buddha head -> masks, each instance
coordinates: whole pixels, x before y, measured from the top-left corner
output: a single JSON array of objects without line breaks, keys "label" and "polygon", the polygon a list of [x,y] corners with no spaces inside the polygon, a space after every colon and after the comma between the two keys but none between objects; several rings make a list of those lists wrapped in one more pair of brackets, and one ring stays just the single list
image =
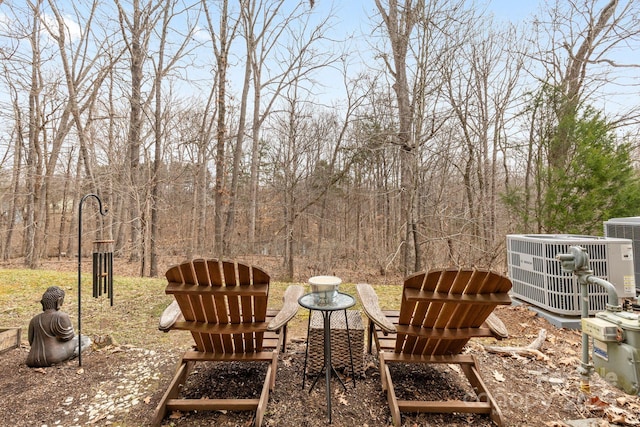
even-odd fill
[{"label": "buddha head", "polygon": [[59,310],[63,303],[65,294],[64,290],[57,286],[51,286],[45,291],[41,300],[43,311],[51,309],[54,310]]}]

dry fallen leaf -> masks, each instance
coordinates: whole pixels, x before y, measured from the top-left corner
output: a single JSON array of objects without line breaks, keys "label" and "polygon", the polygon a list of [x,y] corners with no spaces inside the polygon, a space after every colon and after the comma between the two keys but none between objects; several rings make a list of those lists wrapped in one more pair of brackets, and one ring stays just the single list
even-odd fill
[{"label": "dry fallen leaf", "polygon": [[631,411],[631,412],[635,413],[640,414],[640,404],[633,402],[629,402],[630,401],[626,402],[626,404]]},{"label": "dry fallen leaf", "polygon": [[569,366],[576,365],[580,363],[580,360],[575,357],[564,357],[559,359],[557,362],[560,365]]},{"label": "dry fallen leaf", "polygon": [[610,422],[614,423],[615,424],[626,425],[627,423],[626,418],[624,414],[620,414],[616,415],[612,415],[610,418]]},{"label": "dry fallen leaf", "polygon": [[448,364],[447,366],[454,371],[459,374],[462,374],[462,370],[461,370],[460,366],[453,364]]},{"label": "dry fallen leaf", "polygon": [[616,399],[616,403],[621,406],[624,406],[627,402],[628,400],[626,396],[621,396],[617,398]]},{"label": "dry fallen leaf", "polygon": [[610,405],[606,402],[602,401],[598,396],[592,396],[586,402],[589,409],[589,410],[594,411],[602,411],[607,407]]},{"label": "dry fallen leaf", "polygon": [[598,397],[600,396],[593,396],[589,398],[589,404],[597,406],[609,406],[609,404],[603,401]]}]

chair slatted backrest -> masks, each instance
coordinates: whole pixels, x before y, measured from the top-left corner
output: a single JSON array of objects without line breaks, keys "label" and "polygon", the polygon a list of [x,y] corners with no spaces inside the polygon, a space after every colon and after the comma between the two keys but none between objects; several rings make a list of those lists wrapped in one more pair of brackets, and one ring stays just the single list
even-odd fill
[{"label": "chair slatted backrest", "polygon": [[169,269],[166,274],[168,282],[166,293],[174,295],[185,319],[184,325],[179,328],[191,330],[198,351],[221,353],[244,353],[263,350],[263,338],[266,325],[267,302],[270,279],[269,275],[259,268],[235,262],[201,259],[180,264]]},{"label": "chair slatted backrest", "polygon": [[498,304],[511,304],[508,292],[512,287],[509,279],[494,272],[472,269],[465,270],[451,269],[439,269],[415,274],[406,278],[404,284],[394,352],[424,355],[445,355],[458,354],[472,336],[491,336],[490,330],[482,325]]}]

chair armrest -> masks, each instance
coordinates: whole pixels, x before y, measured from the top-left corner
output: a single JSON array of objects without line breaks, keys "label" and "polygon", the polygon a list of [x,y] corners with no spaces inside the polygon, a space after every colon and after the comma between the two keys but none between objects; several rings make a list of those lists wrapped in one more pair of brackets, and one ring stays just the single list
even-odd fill
[{"label": "chair armrest", "polygon": [[509,333],[507,328],[500,318],[493,312],[486,318],[485,322],[490,329],[494,337],[499,340],[509,338]]},{"label": "chair armrest", "polygon": [[357,284],[356,286],[357,292],[363,307],[363,310],[369,319],[386,333],[396,333],[396,328],[390,320],[385,316],[380,308],[378,298],[372,286],[368,284]]},{"label": "chair armrest", "polygon": [[304,288],[300,285],[293,285],[286,288],[283,298],[283,305],[281,310],[277,314],[269,323],[266,330],[273,331],[277,331],[287,324],[287,322],[293,318],[297,313],[299,307],[298,300],[304,293]]},{"label": "chair armrest", "polygon": [[175,299],[163,312],[160,318],[158,328],[160,331],[167,332],[172,328],[176,321],[180,320],[184,320],[182,313],[178,304]]}]

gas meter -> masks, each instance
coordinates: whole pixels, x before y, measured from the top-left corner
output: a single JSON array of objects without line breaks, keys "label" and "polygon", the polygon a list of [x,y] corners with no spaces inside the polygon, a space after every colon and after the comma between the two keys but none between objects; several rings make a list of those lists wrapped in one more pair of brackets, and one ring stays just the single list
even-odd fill
[{"label": "gas meter", "polygon": [[[555,257],[561,261],[563,270],[571,271],[576,275],[581,287],[581,297],[583,301],[581,324],[582,328],[582,362],[578,370],[582,377],[581,387],[583,391],[589,391],[589,377],[592,370],[596,370],[601,377],[630,394],[640,394],[640,314],[632,309],[637,306],[626,301],[624,305],[620,304],[615,287],[610,282],[594,276],[589,267],[589,258],[585,249],[577,246],[571,246],[569,254],[559,254]],[[596,313],[594,317],[589,317],[588,312],[588,284],[596,285],[607,290],[608,300],[605,311]],[[589,354],[589,342],[591,338],[592,344],[591,358]]]},{"label": "gas meter", "polygon": [[595,370],[601,377],[630,394],[639,394],[640,390],[640,315],[636,312],[623,311],[615,312],[607,310],[596,314],[594,318],[582,318],[582,331],[591,337],[593,342],[592,349],[592,362]]}]

